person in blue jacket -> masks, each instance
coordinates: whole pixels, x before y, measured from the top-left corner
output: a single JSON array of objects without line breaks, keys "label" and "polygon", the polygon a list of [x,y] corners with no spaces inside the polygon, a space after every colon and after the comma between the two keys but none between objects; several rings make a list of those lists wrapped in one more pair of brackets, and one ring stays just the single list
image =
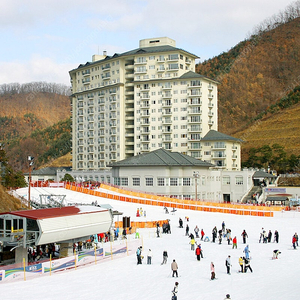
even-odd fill
[{"label": "person in blue jacket", "polygon": [[247,245],[244,250],[243,253],[244,251],[246,259],[249,259],[250,258],[249,253],[250,253],[249,246],[250,245]]}]

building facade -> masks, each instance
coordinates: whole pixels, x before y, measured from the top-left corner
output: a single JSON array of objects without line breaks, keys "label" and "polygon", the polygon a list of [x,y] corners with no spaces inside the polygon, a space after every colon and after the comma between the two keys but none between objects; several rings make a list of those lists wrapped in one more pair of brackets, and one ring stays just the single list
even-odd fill
[{"label": "building facade", "polygon": [[236,170],[228,170],[220,168],[216,168],[213,164],[196,159],[178,152],[171,152],[164,149],[159,149],[152,152],[129,158],[112,164],[112,173],[113,183],[118,186],[148,193],[154,193],[158,195],[181,199],[202,200],[213,202],[240,202],[253,186],[253,175],[256,171],[252,169]]},{"label": "building facade", "polygon": [[205,161],[214,164],[218,169],[231,170],[240,170],[241,166],[241,146],[242,140],[233,137],[219,132],[214,130],[210,130],[201,140],[201,158]]},{"label": "building facade", "polygon": [[104,55],[94,55],[92,61],[80,65],[75,69],[70,71],[72,90],[72,171],[91,171],[105,169],[112,163],[161,148],[173,151],[177,151],[197,159],[201,159],[201,145],[200,141],[209,131],[218,129],[217,92],[217,81],[195,73],[195,60],[197,56],[184,50],[177,48],[174,40],[165,37],[160,38],[140,40],[139,48],[124,53],[111,56]]}]

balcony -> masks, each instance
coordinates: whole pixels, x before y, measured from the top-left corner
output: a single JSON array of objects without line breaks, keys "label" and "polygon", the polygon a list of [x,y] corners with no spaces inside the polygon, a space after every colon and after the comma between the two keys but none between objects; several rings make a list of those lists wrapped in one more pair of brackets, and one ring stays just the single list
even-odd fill
[{"label": "balcony", "polygon": [[179,66],[175,67],[173,67],[171,68],[167,67],[166,70],[166,71],[170,72],[174,71],[178,71],[179,70]]},{"label": "balcony", "polygon": [[110,64],[107,64],[102,66],[102,70],[107,70],[111,68]]},{"label": "balcony", "polygon": [[150,94],[146,94],[146,93],[140,96],[141,101],[142,100],[146,100],[150,99]]},{"label": "balcony", "polygon": [[209,85],[208,88],[211,92],[212,91],[214,87],[211,85]]},{"label": "balcony", "polygon": [[214,103],[210,102],[209,101],[208,106],[209,108],[213,108],[214,107]]},{"label": "balcony", "polygon": [[103,80],[107,80],[110,79],[111,75],[110,73],[105,73],[107,74],[102,74],[102,78]]},{"label": "balcony", "polygon": [[170,93],[164,93],[162,96],[163,99],[168,99],[172,98],[172,94]]},{"label": "balcony", "polygon": [[208,99],[213,99],[214,97],[214,95],[210,94],[208,95]]},{"label": "balcony", "polygon": [[213,150],[215,150],[226,149],[226,145],[224,144],[214,144],[216,145],[212,145],[211,148]]},{"label": "balcony", "polygon": [[193,127],[195,126],[191,127],[188,128],[188,132],[196,132],[199,133],[197,132],[201,133],[202,132],[202,128],[200,126],[198,127]]},{"label": "balcony", "polygon": [[135,74],[143,74],[147,73],[147,68],[146,67],[144,68],[138,68],[135,70]]},{"label": "balcony", "polygon": [[82,71],[82,75],[85,76],[91,75],[90,74],[90,70],[88,69],[89,70]]},{"label": "balcony", "polygon": [[190,118],[190,123],[202,123],[202,119],[200,118]]},{"label": "balcony", "polygon": [[187,94],[189,98],[190,97],[202,97],[202,92],[198,91],[196,92],[191,92]]},{"label": "balcony", "polygon": [[161,68],[157,68],[157,72],[159,73],[160,72],[164,72],[166,70],[164,66],[159,67]]},{"label": "balcony", "polygon": [[172,119],[170,118],[165,118],[162,120],[162,124],[172,124]]},{"label": "balcony", "polygon": [[169,62],[172,61],[178,61],[179,59],[179,55],[177,54],[173,54],[175,55],[168,55],[167,61]]},{"label": "balcony", "polygon": [[157,59],[157,63],[164,63],[165,62],[165,58],[161,58],[163,57]]},{"label": "balcony", "polygon": [[202,110],[198,107],[197,108],[191,109],[187,112],[190,114],[202,114]]},{"label": "balcony", "polygon": [[88,77],[84,79],[82,79],[82,83],[85,84],[90,84],[90,78]]},{"label": "balcony", "polygon": [[162,105],[162,107],[172,107],[172,102],[170,101],[165,101]]},{"label": "balcony", "polygon": [[135,66],[136,65],[140,65],[147,64],[147,59],[145,58],[140,58],[134,61]]},{"label": "balcony", "polygon": [[150,107],[150,105],[149,101],[142,101],[144,102],[140,103],[140,107],[141,109],[145,109]]},{"label": "balcony", "polygon": [[162,90],[171,90],[172,89],[172,85],[170,84],[171,85],[166,85],[162,87]]}]

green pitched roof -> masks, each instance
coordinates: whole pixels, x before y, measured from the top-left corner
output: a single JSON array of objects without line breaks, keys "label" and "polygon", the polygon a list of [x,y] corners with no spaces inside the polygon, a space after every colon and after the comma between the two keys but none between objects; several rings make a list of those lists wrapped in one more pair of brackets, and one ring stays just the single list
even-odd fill
[{"label": "green pitched roof", "polygon": [[183,75],[178,78],[183,79],[190,79],[197,78],[201,79],[205,78],[203,79],[208,79],[214,81],[216,83],[221,83],[219,82],[218,81],[213,79],[200,74],[196,73],[192,71],[189,71],[183,74]]},{"label": "green pitched roof", "polygon": [[203,141],[222,141],[229,140],[239,142],[243,142],[243,140],[236,138],[233,137],[222,133],[215,130],[211,130],[200,140]]},{"label": "green pitched roof", "polygon": [[[189,52],[185,50],[168,45],[162,45],[164,46],[159,46],[147,47],[139,48],[122,53],[121,54],[117,53],[111,56],[107,56],[103,59],[98,61],[92,62],[88,62],[84,64],[80,64],[77,69],[84,67],[97,63],[99,63],[99,61],[104,61],[112,59],[119,57],[134,55],[139,54],[147,54],[163,52],[178,51],[183,51],[191,55],[195,58],[199,58],[198,56]],[[69,72],[71,72],[76,69],[74,69]]]},{"label": "green pitched roof", "polygon": [[157,149],[157,150],[147,153],[135,156],[113,163],[108,167],[121,167],[144,166],[170,166],[168,167],[177,166],[189,166],[206,167],[206,168],[214,166],[210,163],[205,162],[183,154],[178,152],[174,152],[168,151],[164,149]]}]

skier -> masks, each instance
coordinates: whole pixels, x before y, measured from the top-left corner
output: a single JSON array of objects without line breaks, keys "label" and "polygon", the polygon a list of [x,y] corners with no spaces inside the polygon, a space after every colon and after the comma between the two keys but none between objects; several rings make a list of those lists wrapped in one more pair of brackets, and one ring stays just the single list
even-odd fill
[{"label": "skier", "polygon": [[243,238],[243,244],[246,244],[246,238],[248,238],[248,236],[245,230],[244,229],[241,235]]},{"label": "skier", "polygon": [[279,239],[279,234],[277,230],[275,230],[274,237],[274,241],[272,241],[278,243]]},{"label": "skier", "polygon": [[246,259],[249,259],[250,258],[249,253],[250,253],[249,246],[250,245],[247,245],[244,250],[243,253],[244,251]]},{"label": "skier", "polygon": [[217,236],[217,230],[216,226],[215,226],[212,231],[212,242],[215,243],[215,240]]},{"label": "skier", "polygon": [[181,218],[179,218],[179,228],[183,228],[183,222]]},{"label": "skier", "polygon": [[203,257],[203,253],[202,248],[200,243],[198,246],[200,250],[200,255],[202,259]]},{"label": "skier", "polygon": [[199,229],[197,225],[196,226],[194,229],[194,233],[195,231],[196,238],[199,238]]},{"label": "skier", "polygon": [[136,253],[137,257],[137,264],[142,264],[142,246],[141,246],[137,249]]},{"label": "skier", "polygon": [[157,225],[157,230],[156,231],[158,239],[160,236],[160,226],[158,222],[157,221],[156,227]]},{"label": "skier", "polygon": [[190,235],[189,234],[189,227],[187,223],[186,228],[186,236]]},{"label": "skier", "polygon": [[172,291],[172,300],[177,300],[178,286],[179,283],[177,282],[175,282],[175,285]]},{"label": "skier", "polygon": [[236,248],[237,250],[237,240],[236,235],[233,239],[233,245],[232,249]]},{"label": "skier", "polygon": [[268,236],[267,240],[268,238],[268,243],[270,243],[271,242],[272,234],[271,230],[269,230]]},{"label": "skier", "polygon": [[227,270],[227,274],[231,275],[230,271],[231,263],[230,256],[229,254],[225,262],[225,263]]},{"label": "skier", "polygon": [[195,248],[195,246],[196,242],[194,238],[192,238],[190,242],[191,246],[191,250],[194,250]]},{"label": "skier", "polygon": [[212,261],[211,263],[211,267],[210,265],[211,271],[211,280],[214,280],[215,278],[215,267]]},{"label": "skier", "polygon": [[205,234],[202,228],[201,231],[201,239],[202,241]]},{"label": "skier", "polygon": [[296,246],[298,246],[298,235],[299,234],[295,233],[296,242]]},{"label": "skier", "polygon": [[260,234],[259,244],[261,241],[262,240],[264,242],[265,231],[263,227],[262,230],[262,232]]},{"label": "skier", "polygon": [[196,248],[196,249],[195,253],[198,261],[200,261],[201,250],[200,245]]},{"label": "skier", "polygon": [[231,229],[227,229],[227,237],[228,245],[230,245],[231,237]]},{"label": "skier", "polygon": [[222,233],[223,233],[222,229],[220,230],[219,230],[218,234],[219,232],[219,244],[223,243],[222,242]]},{"label": "skier", "polygon": [[251,267],[250,264],[250,260],[244,257],[245,258],[243,258],[245,263],[245,267],[244,272],[246,273],[248,269],[249,268],[252,274],[252,272],[253,272]]},{"label": "skier", "polygon": [[273,259],[278,259],[278,255],[282,253],[280,251],[276,249],[276,250],[273,251]]},{"label": "skier", "polygon": [[226,296],[224,300],[228,300],[229,299],[230,300],[231,298],[230,299],[230,294],[226,294]]},{"label": "skier", "polygon": [[295,236],[294,234],[292,240],[293,248],[296,249],[296,243],[297,241]]},{"label": "skier", "polygon": [[152,258],[152,252],[150,248],[147,254],[147,264],[151,264]]},{"label": "skier", "polygon": [[164,251],[163,252],[163,263],[162,261],[161,265],[168,263],[167,262],[168,255],[166,250]]},{"label": "skier", "polygon": [[244,261],[243,257],[240,257],[239,260],[239,264],[241,268],[241,271],[239,272],[244,273]]},{"label": "skier", "polygon": [[223,220],[222,225],[222,230],[224,234],[225,232],[225,222]]},{"label": "skier", "polygon": [[177,278],[178,276],[178,266],[174,258],[173,261],[171,264],[171,270],[173,271],[172,276],[173,278],[175,274]]}]

